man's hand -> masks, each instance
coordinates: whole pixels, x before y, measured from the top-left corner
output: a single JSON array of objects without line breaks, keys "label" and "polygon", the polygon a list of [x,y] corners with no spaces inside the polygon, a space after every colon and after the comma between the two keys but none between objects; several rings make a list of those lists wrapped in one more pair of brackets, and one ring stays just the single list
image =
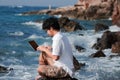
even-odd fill
[{"label": "man's hand", "polygon": [[51,46],[38,46],[37,49],[38,51],[42,51],[46,52],[46,50],[51,50],[52,49]]},{"label": "man's hand", "polygon": [[47,48],[44,46],[38,46],[37,49],[39,51],[44,51],[45,52]]},{"label": "man's hand", "polygon": [[50,47],[42,46],[38,46],[37,49],[39,51],[45,52],[48,56],[55,60],[58,60],[59,58],[60,57],[56,55],[52,55],[52,53],[50,49],[52,49]]}]

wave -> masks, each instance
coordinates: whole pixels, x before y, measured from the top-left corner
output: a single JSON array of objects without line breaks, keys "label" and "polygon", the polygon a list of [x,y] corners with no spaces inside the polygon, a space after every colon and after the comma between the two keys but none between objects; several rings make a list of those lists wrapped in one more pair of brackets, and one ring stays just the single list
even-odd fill
[{"label": "wave", "polygon": [[111,32],[120,31],[120,27],[117,26],[117,25],[113,25],[109,27],[111,29],[109,29]]},{"label": "wave", "polygon": [[39,28],[40,29],[42,29],[42,23],[32,22],[34,21],[28,21],[30,22],[21,23],[24,25],[35,26]]},{"label": "wave", "polygon": [[22,16],[21,12],[20,14],[15,14],[15,16]]},{"label": "wave", "polygon": [[16,31],[18,32],[9,33],[10,35],[15,36],[23,36],[25,34],[21,31]]},{"label": "wave", "polygon": [[18,8],[23,8],[25,6],[9,6],[7,7]]},{"label": "wave", "polygon": [[36,35],[37,34],[33,34],[26,39],[33,39],[44,38]]}]

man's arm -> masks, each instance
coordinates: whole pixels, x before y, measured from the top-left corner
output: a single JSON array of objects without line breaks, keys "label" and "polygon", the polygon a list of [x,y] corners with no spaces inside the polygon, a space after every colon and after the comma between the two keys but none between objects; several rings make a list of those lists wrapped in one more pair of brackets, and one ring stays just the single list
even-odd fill
[{"label": "man's arm", "polygon": [[51,50],[44,46],[38,46],[37,49],[39,51],[43,51],[44,52],[50,57],[54,60],[58,60],[59,58],[60,57],[56,55],[52,55],[52,54]]}]

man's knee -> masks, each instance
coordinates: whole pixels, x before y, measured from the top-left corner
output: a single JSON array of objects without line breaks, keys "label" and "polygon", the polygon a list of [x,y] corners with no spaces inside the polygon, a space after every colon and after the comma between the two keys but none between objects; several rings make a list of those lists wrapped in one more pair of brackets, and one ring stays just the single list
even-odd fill
[{"label": "man's knee", "polygon": [[44,66],[40,66],[40,68],[39,66],[37,70],[39,74],[40,75],[44,77],[45,77],[44,68]]},{"label": "man's knee", "polygon": [[42,72],[43,68],[42,66],[39,66],[37,69],[38,72]]}]

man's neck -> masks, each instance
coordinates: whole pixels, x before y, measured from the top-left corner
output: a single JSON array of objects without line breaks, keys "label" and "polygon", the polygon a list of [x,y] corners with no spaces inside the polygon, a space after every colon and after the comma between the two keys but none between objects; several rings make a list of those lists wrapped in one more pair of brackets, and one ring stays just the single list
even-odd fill
[{"label": "man's neck", "polygon": [[53,34],[53,36],[57,34],[59,31],[54,31]]}]

